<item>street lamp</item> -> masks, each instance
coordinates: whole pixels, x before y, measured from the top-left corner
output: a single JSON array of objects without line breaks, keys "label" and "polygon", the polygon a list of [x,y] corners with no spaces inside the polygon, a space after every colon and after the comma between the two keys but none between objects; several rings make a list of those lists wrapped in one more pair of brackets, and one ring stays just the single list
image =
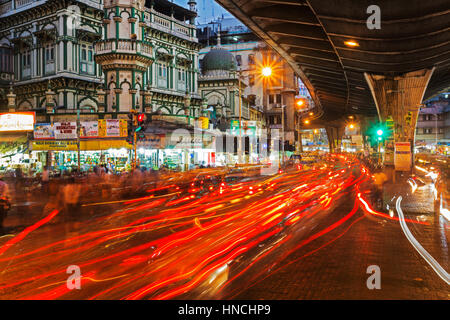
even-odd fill
[{"label": "street lamp", "polygon": [[[238,151],[238,162],[242,164],[242,111],[242,99],[241,86],[241,82],[242,72],[250,71],[254,71],[252,70],[238,70],[238,84],[239,106],[239,130]],[[266,66],[261,68],[261,73],[262,77],[267,78],[269,78],[272,74],[272,69],[270,66]]]}]

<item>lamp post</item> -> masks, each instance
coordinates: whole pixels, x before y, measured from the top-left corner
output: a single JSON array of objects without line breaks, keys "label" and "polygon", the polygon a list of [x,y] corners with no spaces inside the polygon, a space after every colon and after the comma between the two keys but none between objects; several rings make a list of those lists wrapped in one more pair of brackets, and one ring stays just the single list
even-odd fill
[{"label": "lamp post", "polygon": [[77,151],[77,160],[78,174],[82,173],[81,172],[80,156],[81,152],[80,143],[80,133],[81,129],[80,118],[80,110],[83,109],[88,109],[92,111],[91,107],[84,106],[77,109]]},{"label": "lamp post", "polygon": [[281,162],[282,166],[284,164],[285,152],[285,131],[284,110],[286,106],[287,105],[283,105],[281,106],[282,112],[282,146],[282,157]]},{"label": "lamp post", "polygon": [[[254,70],[238,70],[238,84],[239,106],[239,130],[238,151],[238,163],[242,163],[242,99],[241,86],[241,82],[242,72],[254,72]],[[261,69],[260,73],[263,78],[269,78],[272,74],[272,68],[268,66],[266,66]]]}]

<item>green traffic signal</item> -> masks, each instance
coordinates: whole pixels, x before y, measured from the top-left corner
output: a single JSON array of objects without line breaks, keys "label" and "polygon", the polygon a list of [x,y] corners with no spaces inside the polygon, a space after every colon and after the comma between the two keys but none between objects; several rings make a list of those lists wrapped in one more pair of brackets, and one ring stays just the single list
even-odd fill
[{"label": "green traffic signal", "polygon": [[[383,134],[384,133],[382,129],[378,129],[377,131],[377,135],[381,137]],[[380,137],[379,140],[381,140]]]}]

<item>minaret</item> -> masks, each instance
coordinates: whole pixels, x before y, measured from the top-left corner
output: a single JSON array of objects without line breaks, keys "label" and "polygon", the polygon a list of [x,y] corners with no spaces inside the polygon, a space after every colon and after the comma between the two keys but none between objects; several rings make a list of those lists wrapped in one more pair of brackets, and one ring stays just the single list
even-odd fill
[{"label": "minaret", "polygon": [[146,85],[144,76],[152,62],[152,48],[149,43],[145,41],[144,20],[145,0],[104,0],[104,15],[103,24],[105,29],[102,40],[96,43],[96,52],[95,59],[97,63],[101,65],[105,78],[106,100],[105,98],[106,112],[128,112],[132,109],[141,109],[143,100],[142,98]]},{"label": "minaret", "polygon": [[196,6],[197,4],[195,0],[190,0],[188,1],[189,9],[189,10],[195,12],[197,11]]},{"label": "minaret", "polygon": [[[197,12],[196,4],[197,6],[197,4],[195,0],[189,0],[188,2],[189,10],[195,12]],[[195,17],[192,17],[190,20],[190,24],[195,25]]]}]

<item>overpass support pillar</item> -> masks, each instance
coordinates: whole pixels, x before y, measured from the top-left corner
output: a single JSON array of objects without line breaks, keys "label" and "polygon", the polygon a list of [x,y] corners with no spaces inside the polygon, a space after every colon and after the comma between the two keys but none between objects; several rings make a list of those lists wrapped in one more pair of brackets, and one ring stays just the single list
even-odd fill
[{"label": "overpass support pillar", "polygon": [[420,108],[425,92],[434,69],[432,69],[424,69],[411,72],[398,76],[394,76],[378,75],[365,73],[365,77],[370,89],[378,111],[379,120],[384,122],[391,116],[394,123],[394,142],[410,142],[412,155],[414,150],[415,129]]},{"label": "overpass support pillar", "polygon": [[329,145],[330,153],[339,152],[341,152],[341,145],[343,134],[344,136],[345,127],[337,127],[327,126],[325,127],[328,139]]}]

